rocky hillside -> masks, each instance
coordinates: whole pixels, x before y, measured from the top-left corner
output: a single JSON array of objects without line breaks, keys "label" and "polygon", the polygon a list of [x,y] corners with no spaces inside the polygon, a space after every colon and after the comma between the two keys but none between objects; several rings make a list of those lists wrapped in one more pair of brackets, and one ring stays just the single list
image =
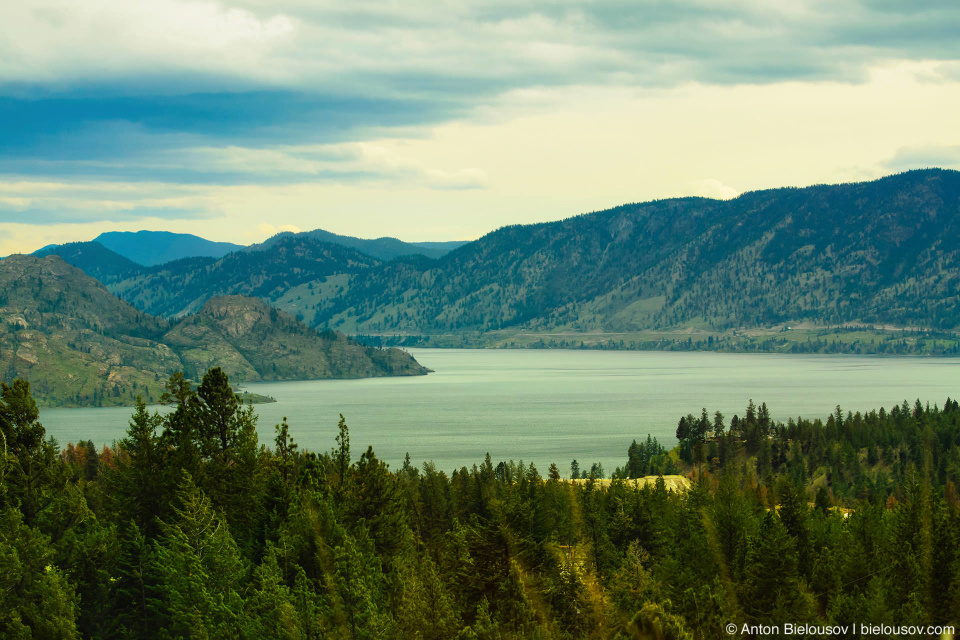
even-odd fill
[{"label": "rocky hillside", "polygon": [[31,382],[35,397],[43,404],[74,405],[106,405],[129,403],[138,393],[149,399],[157,399],[163,379],[181,367],[179,355],[158,340],[170,327],[166,321],[145,314],[113,296],[102,284],[55,256],[41,257],[14,255],[0,261],[0,361],[5,381],[22,376]]},{"label": "rocky hillside", "polygon": [[186,317],[176,324],[144,313],[115,297],[102,284],[56,256],[43,257],[15,255],[0,261],[0,365],[3,381],[21,377],[30,381],[37,401],[48,406],[96,406],[130,404],[138,394],[149,401],[158,399],[163,384],[170,374],[181,369],[194,378],[211,366],[222,366],[235,381],[411,375],[426,373],[407,353],[397,350],[381,350],[360,346],[333,332],[317,332],[285,314],[269,309],[262,302],[237,296],[211,301],[199,315]]},{"label": "rocky hillside", "polygon": [[221,366],[234,381],[245,382],[268,380],[376,377],[388,375],[420,375],[428,372],[408,354],[398,349],[373,349],[356,344],[341,334],[331,331],[318,332],[285,313],[269,307],[260,300],[242,296],[228,296],[210,299],[198,313],[182,320],[162,340],[179,353],[188,372],[195,377],[213,366]]}]

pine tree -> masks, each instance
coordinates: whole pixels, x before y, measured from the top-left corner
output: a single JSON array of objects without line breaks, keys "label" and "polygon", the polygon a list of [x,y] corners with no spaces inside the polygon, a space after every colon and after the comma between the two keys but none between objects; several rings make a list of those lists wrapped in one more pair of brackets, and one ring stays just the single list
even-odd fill
[{"label": "pine tree", "polygon": [[254,523],[263,517],[262,504],[264,486],[256,427],[257,416],[252,405],[243,406],[230,386],[228,378],[220,368],[214,368],[205,374],[195,397],[194,410],[190,416],[196,426],[191,431],[196,437],[195,447],[204,462],[198,466],[198,482],[214,506],[223,512],[237,539],[244,548],[252,544],[255,534]]},{"label": "pine tree", "polygon": [[55,487],[64,485],[66,470],[57,458],[57,451],[52,443],[44,440],[45,430],[37,421],[39,414],[36,404],[31,395],[29,382],[17,378],[11,386],[0,382],[0,436],[2,436],[3,458],[0,468],[0,508],[7,506],[18,506],[27,527],[37,524],[43,512],[49,508],[55,499]]},{"label": "pine tree", "polygon": [[252,588],[245,602],[242,619],[243,637],[283,640],[300,640],[308,637],[301,626],[301,620],[294,603],[293,595],[285,583],[273,548],[269,546],[261,563],[254,571]]},{"label": "pine tree", "polygon": [[241,581],[245,569],[243,560],[222,516],[216,512],[210,502],[196,486],[189,474],[183,473],[171,522],[160,522],[160,536],[155,544],[151,571],[155,586],[151,603],[154,614],[163,622],[164,629],[171,637],[234,638],[241,636],[238,619],[244,605],[240,595]]},{"label": "pine tree", "polygon": [[385,559],[398,554],[409,540],[410,535],[402,502],[401,489],[395,476],[389,473],[386,464],[376,458],[370,446],[357,463],[354,482],[354,493],[347,509],[348,517],[355,522],[364,524],[370,533],[378,554]]},{"label": "pine tree", "polygon": [[352,537],[347,534],[333,550],[335,583],[337,584],[341,612],[345,629],[349,632],[349,637],[360,640],[381,638],[385,630],[384,621],[379,613],[375,598],[376,586],[373,579],[376,573],[371,566],[370,559],[358,549]]},{"label": "pine tree", "polygon": [[35,529],[25,525],[21,514],[16,509],[8,508],[0,511],[0,637],[15,639],[46,638],[78,638],[75,620],[75,594],[65,575],[53,565],[54,551],[48,538]]},{"label": "pine tree", "polygon": [[204,458],[226,462],[230,449],[236,446],[241,430],[239,422],[242,405],[230,385],[228,377],[219,366],[211,369],[204,375],[197,391],[199,413],[197,421],[197,433],[200,452]]},{"label": "pine tree", "polygon": [[122,529],[120,537],[120,550],[117,561],[117,574],[114,587],[119,635],[125,638],[152,638],[160,627],[150,604],[151,589],[150,578],[150,568],[152,561],[152,548],[135,523],[131,523]]},{"label": "pine tree", "polygon": [[772,512],[768,512],[760,524],[759,530],[752,540],[747,553],[739,602],[749,622],[765,624],[802,621],[803,606],[795,544],[779,520]]},{"label": "pine tree", "polygon": [[156,530],[155,518],[168,514],[166,500],[171,488],[164,473],[165,457],[157,431],[163,423],[163,418],[158,414],[150,415],[142,398],[138,395],[134,414],[129,424],[126,438],[120,441],[119,446],[126,455],[122,457],[117,469],[115,494],[124,519],[132,519],[140,530],[146,532],[147,537],[152,537]]},{"label": "pine tree", "polygon": [[351,462],[349,434],[349,430],[343,414],[340,414],[338,426],[338,435],[336,438],[337,447],[333,453],[333,458],[336,469],[337,477],[337,483],[335,489],[335,498],[338,506],[342,506],[348,489],[349,481],[348,472]]},{"label": "pine tree", "polygon": [[171,475],[168,481],[174,486],[179,482],[181,470],[188,472],[193,477],[198,477],[200,473],[201,454],[198,445],[198,425],[199,401],[191,385],[182,372],[177,372],[170,377],[166,385],[166,389],[161,396],[161,403],[177,405],[174,411],[164,416],[163,429],[160,446],[168,457],[166,468]]}]

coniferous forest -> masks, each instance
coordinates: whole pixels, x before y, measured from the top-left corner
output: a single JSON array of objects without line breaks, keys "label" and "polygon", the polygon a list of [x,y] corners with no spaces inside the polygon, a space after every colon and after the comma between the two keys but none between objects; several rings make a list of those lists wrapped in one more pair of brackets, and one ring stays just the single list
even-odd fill
[{"label": "coniferous forest", "polygon": [[[726,625],[761,625],[853,625],[845,637],[860,637],[860,625],[956,625],[960,620],[960,404],[947,398],[942,407],[913,403],[856,415],[837,409],[829,419],[774,421],[763,403],[729,419],[705,410],[678,419],[678,446],[670,452],[639,433],[612,480],[567,481],[557,464],[541,470],[522,462],[485,460],[448,474],[428,464],[391,469],[372,450],[352,451],[347,420],[330,426],[330,451],[304,452],[295,443],[297,425],[277,424],[275,441],[259,443],[253,409],[240,403],[221,369],[211,369],[196,386],[179,374],[170,378],[164,400],[174,407],[167,415],[152,414],[139,402],[123,439],[99,450],[90,442],[61,446],[45,436],[27,381],[4,383],[0,405],[3,457],[0,466],[0,638],[727,638]],[[688,478],[686,490],[669,490],[663,479],[635,483],[632,478],[674,471]]]}]

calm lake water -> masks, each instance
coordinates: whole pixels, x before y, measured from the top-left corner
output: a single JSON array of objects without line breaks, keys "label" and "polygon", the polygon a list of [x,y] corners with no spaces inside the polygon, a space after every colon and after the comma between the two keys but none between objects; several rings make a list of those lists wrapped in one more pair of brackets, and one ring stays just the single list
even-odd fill
[{"label": "calm lake water", "polygon": [[[397,469],[408,451],[415,465],[429,460],[445,471],[481,462],[488,451],[495,461],[512,459],[535,463],[542,474],[555,461],[565,476],[574,457],[582,467],[601,461],[607,474],[625,463],[629,443],[652,433],[663,445],[674,446],[676,423],[682,414],[719,410],[728,418],[743,414],[748,401],[766,402],[774,419],[785,420],[790,416],[825,417],[839,404],[844,410],[867,411],[915,400],[941,405],[947,397],[960,397],[960,359],[801,355],[540,350],[483,350],[415,349],[410,352],[434,373],[421,377],[247,384],[249,390],[275,397],[278,403],[258,405],[260,441],[272,446],[275,426],[286,415],[293,436],[302,448],[317,451],[333,448],[340,413],[346,417],[355,457],[371,444],[379,457]],[[101,444],[123,437],[132,411],[129,407],[96,409],[43,409],[40,418],[49,433],[63,444],[89,439]]]}]

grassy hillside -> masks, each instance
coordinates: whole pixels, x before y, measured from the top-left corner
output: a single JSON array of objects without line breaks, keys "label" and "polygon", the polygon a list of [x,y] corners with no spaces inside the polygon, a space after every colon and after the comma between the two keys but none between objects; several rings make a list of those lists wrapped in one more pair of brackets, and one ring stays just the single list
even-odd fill
[{"label": "grassy hillside", "polygon": [[145,314],[115,297],[102,284],[56,256],[40,257],[15,255],[0,261],[0,364],[5,380],[20,377],[29,380],[40,404],[62,406],[103,406],[132,404],[138,394],[148,401],[156,401],[169,375],[181,370],[194,377],[211,367],[220,366],[236,381],[320,378],[348,378],[390,375],[416,375],[426,373],[408,354],[397,349],[381,350],[358,345],[333,332],[320,333],[254,299],[236,296],[210,301],[199,314],[185,318],[177,324]]},{"label": "grassy hillside", "polygon": [[179,322],[162,340],[181,354],[187,371],[196,378],[212,366],[221,366],[233,381],[244,382],[267,380],[377,377],[387,375],[420,375],[428,372],[410,356],[397,348],[382,350],[361,346],[332,331],[318,333],[287,314],[276,310],[256,299],[240,296],[228,296],[212,299],[206,303],[200,312]]},{"label": "grassy hillside", "polygon": [[102,284],[55,256],[39,257],[15,255],[0,261],[0,355],[6,379],[24,377],[30,381],[36,398],[43,404],[76,405],[102,405],[131,404],[138,393],[148,400],[158,399],[163,380],[182,366],[179,356],[158,340],[169,327],[167,322],[140,312],[112,295]]}]

